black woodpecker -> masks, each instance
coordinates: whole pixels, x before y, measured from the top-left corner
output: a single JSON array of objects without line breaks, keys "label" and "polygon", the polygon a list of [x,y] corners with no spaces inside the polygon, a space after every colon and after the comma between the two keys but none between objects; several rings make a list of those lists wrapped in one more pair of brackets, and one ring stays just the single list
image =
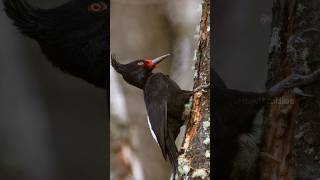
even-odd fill
[{"label": "black woodpecker", "polygon": [[191,91],[183,90],[172,80],[168,76],[161,73],[152,73],[152,71],[156,66],[156,65],[169,56],[168,54],[154,59],[142,59],[136,60],[127,64],[121,64],[116,60],[115,55],[111,57],[112,66],[117,72],[121,74],[126,82],[138,88],[143,90],[145,103],[148,115],[148,122],[151,133],[155,140],[159,144],[164,158],[170,160],[174,175],[176,174],[178,153],[177,148],[175,144],[175,140],[180,131],[180,127],[183,125],[182,114],[184,110],[184,105],[188,103],[190,96],[194,93]]},{"label": "black woodpecker", "polygon": [[80,78],[100,88],[106,88],[106,78],[108,50],[107,40],[109,40],[109,34],[106,33],[109,25],[107,15],[109,12],[109,5],[106,0],[72,0],[58,7],[51,9],[41,9],[33,7],[24,0],[3,0],[6,14],[12,19],[15,26],[25,35],[37,41],[42,51],[48,60],[55,66],[59,68],[63,71],[72,75]]},{"label": "black woodpecker", "polygon": [[214,70],[211,70],[211,76],[213,80],[213,96],[210,101],[212,101],[214,126],[213,127],[213,149],[211,152],[214,158],[213,172],[213,179],[222,180],[230,180],[230,177],[235,159],[240,150],[239,141],[240,134],[251,132],[254,119],[259,110],[264,106],[267,101],[268,94],[264,93],[244,92],[227,88],[224,82]]},{"label": "black woodpecker", "polygon": [[303,93],[299,86],[307,85],[319,80],[320,74],[320,69],[308,75],[301,75],[296,72],[294,72],[289,76],[276,84],[266,91],[261,93],[240,91],[228,88],[220,77],[212,67],[210,77],[213,81],[213,96],[210,97],[214,123],[213,132],[213,149],[212,153],[214,158],[213,172],[213,179],[220,180],[229,180],[233,179],[230,177],[234,164],[237,155],[240,151],[239,138],[241,134],[248,133],[252,131],[254,119],[258,112],[260,110],[269,102],[274,98],[280,95],[287,90],[293,89],[296,95],[304,97],[311,97]]}]

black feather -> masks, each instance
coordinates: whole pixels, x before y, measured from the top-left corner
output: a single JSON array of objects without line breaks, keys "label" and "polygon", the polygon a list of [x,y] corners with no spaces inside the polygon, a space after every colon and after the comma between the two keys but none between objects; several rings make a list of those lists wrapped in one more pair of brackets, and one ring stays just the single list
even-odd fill
[{"label": "black feather", "polygon": [[214,154],[214,161],[217,166],[213,166],[213,178],[218,179],[231,180],[230,174],[231,174],[234,162],[240,150],[239,138],[241,134],[251,132],[254,119],[259,110],[263,107],[266,102],[266,94],[264,93],[245,92],[237,90],[229,89],[224,83],[217,73],[211,67],[211,77],[213,80],[214,87],[213,96],[209,97],[212,103],[213,111],[213,117],[215,125],[213,129],[213,140],[214,144],[212,153]]},{"label": "black feather", "polygon": [[37,41],[46,57],[53,65],[58,67],[63,71],[85,80],[99,87],[106,88],[107,55],[109,52],[107,42],[110,36],[106,33],[109,23],[109,18],[106,17],[109,13],[109,4],[107,4],[107,8],[102,12],[95,13],[88,11],[88,6],[95,2],[106,3],[108,1],[90,0],[72,0],[60,6],[50,9],[44,9],[36,8],[32,6],[24,0],[4,0],[5,11],[9,17],[13,20],[14,25],[25,35]]},{"label": "black feather", "polygon": [[[167,130],[167,98],[162,94],[166,95],[168,91],[166,87],[165,81],[159,78],[158,81],[152,81],[160,75],[158,74],[154,74],[147,80],[146,85],[144,89],[144,95],[145,103],[147,110],[150,122],[152,129],[155,134],[157,138],[158,143],[162,151],[163,157],[166,159],[167,154],[168,150],[166,146],[166,139],[168,135]],[[158,84],[155,86],[154,82]]]},{"label": "black feather", "polygon": [[185,103],[187,103],[191,93],[190,91],[184,91],[179,88],[177,84],[168,77],[160,73],[156,73],[149,76],[147,80],[143,89],[145,102],[147,109],[148,114],[152,128],[155,133],[164,158],[167,159],[167,155],[175,175],[177,167],[177,159],[179,154],[177,148],[175,144],[175,140],[179,134],[180,128],[183,124],[183,120],[181,120],[181,117]]}]

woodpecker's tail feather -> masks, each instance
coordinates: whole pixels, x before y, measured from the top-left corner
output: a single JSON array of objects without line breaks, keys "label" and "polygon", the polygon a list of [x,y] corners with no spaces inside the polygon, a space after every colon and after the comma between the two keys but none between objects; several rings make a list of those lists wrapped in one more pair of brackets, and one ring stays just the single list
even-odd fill
[{"label": "woodpecker's tail feather", "polygon": [[172,137],[168,138],[166,143],[167,149],[168,158],[170,162],[172,168],[173,174],[174,179],[173,177],[174,180],[175,178],[175,176],[177,172],[178,164],[177,160],[179,155],[179,154],[174,141]]}]

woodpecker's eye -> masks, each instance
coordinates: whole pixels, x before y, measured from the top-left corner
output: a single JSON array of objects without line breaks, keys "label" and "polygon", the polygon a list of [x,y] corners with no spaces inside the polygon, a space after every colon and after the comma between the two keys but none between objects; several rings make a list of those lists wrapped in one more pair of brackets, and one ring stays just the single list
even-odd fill
[{"label": "woodpecker's eye", "polygon": [[141,61],[136,64],[140,66],[145,64],[144,63],[144,62]]},{"label": "woodpecker's eye", "polygon": [[107,9],[107,7],[106,3],[102,2],[95,2],[97,3],[93,3],[88,6],[88,10],[92,12],[101,12]]}]

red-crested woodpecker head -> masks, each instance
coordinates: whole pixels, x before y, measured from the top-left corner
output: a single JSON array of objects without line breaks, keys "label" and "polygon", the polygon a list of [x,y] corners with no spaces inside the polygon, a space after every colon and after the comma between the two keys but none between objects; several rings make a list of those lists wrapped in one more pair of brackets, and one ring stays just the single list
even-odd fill
[{"label": "red-crested woodpecker head", "polygon": [[122,74],[123,78],[130,84],[135,86],[141,89],[145,81],[152,71],[156,66],[158,64],[170,55],[171,54],[167,54],[162,56],[161,56],[154,59],[144,59],[136,60],[127,64],[120,64],[120,63],[116,61],[116,57],[115,56],[111,57],[111,63],[114,68],[118,73]]}]

